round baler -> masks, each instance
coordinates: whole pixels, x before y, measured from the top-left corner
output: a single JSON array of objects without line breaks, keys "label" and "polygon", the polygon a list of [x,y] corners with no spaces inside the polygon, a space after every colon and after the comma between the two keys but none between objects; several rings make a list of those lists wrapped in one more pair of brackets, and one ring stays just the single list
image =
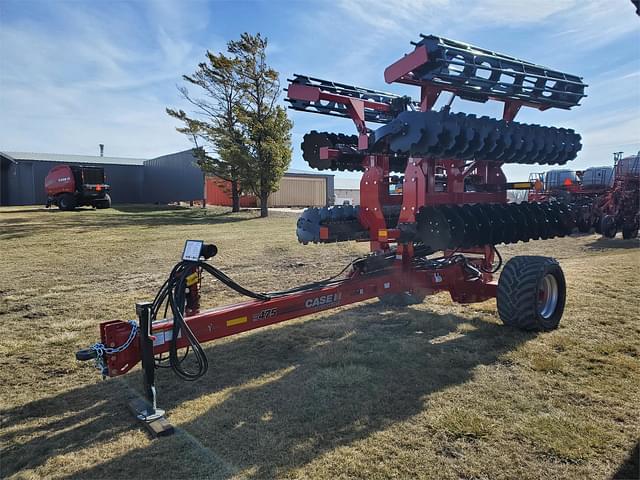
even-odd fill
[{"label": "round baler", "polygon": [[62,210],[69,211],[81,206],[89,206],[100,209],[111,207],[111,198],[109,194],[110,186],[105,183],[104,169],[102,167],[69,165],[57,165],[51,169],[45,178],[45,189],[47,196],[47,209],[52,205],[56,205]]}]

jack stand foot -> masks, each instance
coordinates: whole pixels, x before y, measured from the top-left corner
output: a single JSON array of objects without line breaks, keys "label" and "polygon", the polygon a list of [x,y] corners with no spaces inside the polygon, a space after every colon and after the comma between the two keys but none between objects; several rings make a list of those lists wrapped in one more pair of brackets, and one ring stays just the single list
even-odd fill
[{"label": "jack stand foot", "polygon": [[155,384],[155,364],[153,350],[153,338],[151,335],[152,311],[151,313],[152,304],[149,302],[141,302],[136,304],[136,310],[139,320],[140,329],[139,335],[144,384],[145,395],[149,401],[141,398],[134,399],[129,406],[136,418],[141,421],[154,437],[171,435],[174,431],[173,426],[164,418],[165,411],[157,408],[156,398],[157,399]]},{"label": "jack stand foot", "polygon": [[129,403],[129,408],[137,419],[142,422],[149,432],[155,437],[168,436],[174,433],[174,428],[164,416],[164,410],[158,409],[154,409],[152,404],[141,398],[136,398]]}]

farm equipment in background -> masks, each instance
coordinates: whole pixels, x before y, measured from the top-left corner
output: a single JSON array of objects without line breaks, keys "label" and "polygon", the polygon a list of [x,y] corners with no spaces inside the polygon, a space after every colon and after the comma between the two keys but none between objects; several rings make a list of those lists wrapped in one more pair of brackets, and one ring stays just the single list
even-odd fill
[{"label": "farm equipment in background", "polygon": [[623,158],[620,151],[615,157],[613,186],[593,204],[593,215],[595,219],[596,231],[606,237],[613,238],[620,229],[625,240],[637,237],[640,224],[640,153],[634,156]]},{"label": "farm equipment in background", "polygon": [[[581,147],[580,136],[570,129],[523,124],[513,121],[521,107],[569,109],[579,104],[586,88],[581,78],[459,42],[424,34],[410,52],[385,70],[385,80],[420,87],[420,100],[300,75],[289,81],[287,99],[292,109],[352,119],[357,135],[313,131],[305,136],[302,145],[304,159],[315,169],[362,171],[359,208],[349,205],[306,209],[297,221],[297,239],[304,244],[357,240],[369,242],[371,253],[348,264],[337,276],[284,291],[257,293],[240,286],[207,261],[218,250],[201,242],[187,241],[182,261],[176,265],[153,302],[137,303],[138,322],[111,321],[100,324],[101,342],[77,353],[78,360],[95,359],[104,376],[121,376],[142,360],[147,403],[133,407],[155,434],[167,433],[171,428],[158,423],[162,412],[155,408],[154,368],[169,365],[184,380],[193,380],[205,374],[208,364],[201,343],[336,307],[377,298],[385,305],[404,306],[420,302],[428,295],[446,290],[455,302],[470,303],[496,298],[499,317],[506,325],[528,330],[550,330],[557,327],[564,310],[566,285],[561,267],[552,257],[516,256],[506,263],[498,282],[493,275],[503,266],[496,244],[569,236],[576,224],[571,208],[559,202],[537,202],[507,203],[507,189],[531,187],[529,182],[508,183],[501,168],[504,163],[564,164],[576,156]],[[250,298],[247,302],[203,311],[199,309],[199,285],[205,271],[228,287]],[[450,111],[454,97],[477,102],[499,101],[504,103],[502,120]],[[189,348],[194,354],[196,368],[188,371],[178,350]],[[439,112],[432,109],[443,91],[452,93],[450,101]],[[382,125],[370,130],[368,123]],[[169,308],[173,316],[165,318]]]},{"label": "farm equipment in background", "polygon": [[561,201],[569,205],[574,213],[578,229],[583,233],[587,233],[594,229],[606,237],[613,238],[620,229],[624,240],[637,237],[640,220],[640,154],[623,158],[621,151],[614,155],[614,166],[591,167],[583,171],[559,170],[531,174],[530,181],[535,187],[529,190],[528,201],[546,201],[550,200]]},{"label": "farm equipment in background", "polygon": [[111,208],[111,198],[109,194],[110,186],[105,183],[104,169],[102,167],[69,165],[59,165],[52,168],[45,178],[44,186],[47,196],[46,208],[56,204],[62,210],[68,211],[80,206],[90,206],[100,209]]},{"label": "farm equipment in background", "polygon": [[596,167],[582,171],[576,171],[565,169],[558,169],[540,173],[530,173],[530,180],[532,187],[528,193],[528,201],[560,201],[571,206],[576,222],[579,231],[585,233],[590,231],[593,226],[592,207],[597,198],[605,194],[611,184],[612,174],[612,169],[604,167]]}]

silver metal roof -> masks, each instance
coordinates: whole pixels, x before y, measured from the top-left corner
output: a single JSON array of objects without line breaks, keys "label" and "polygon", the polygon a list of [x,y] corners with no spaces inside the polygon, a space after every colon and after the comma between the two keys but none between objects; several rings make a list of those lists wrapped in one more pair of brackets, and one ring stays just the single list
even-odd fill
[{"label": "silver metal roof", "polygon": [[325,173],[311,170],[307,170],[293,169],[289,168],[285,173],[285,175],[293,176],[298,175],[302,175],[323,176],[327,177],[331,176],[335,176],[334,175],[333,173]]},{"label": "silver metal roof", "polygon": [[[144,162],[151,159],[120,157],[115,157],[84,155],[47,153],[27,152],[0,151],[0,155],[15,161],[47,161],[69,163],[89,163],[106,164],[129,165],[144,165]],[[330,177],[335,175],[332,173],[327,173],[310,170],[290,169],[286,171],[285,175],[309,175]]]},{"label": "silver metal roof", "polygon": [[46,153],[24,152],[18,152],[0,151],[0,155],[5,156],[12,160],[19,161],[47,161],[69,163],[88,163],[105,164],[128,165],[142,165],[146,159],[119,157],[113,157],[85,155],[62,154]]}]

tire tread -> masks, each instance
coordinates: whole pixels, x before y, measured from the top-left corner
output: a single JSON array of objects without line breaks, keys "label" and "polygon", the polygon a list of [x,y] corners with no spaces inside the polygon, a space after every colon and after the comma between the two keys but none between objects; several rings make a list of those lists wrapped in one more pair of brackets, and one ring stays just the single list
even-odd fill
[{"label": "tire tread", "polygon": [[[497,307],[499,316],[505,325],[512,326],[520,329],[537,331],[544,330],[549,330],[557,327],[557,323],[548,324],[537,313],[537,300],[538,284],[540,280],[550,268],[560,268],[557,260],[548,257],[534,256],[515,256],[505,266],[499,279],[497,293]],[[562,299],[561,308],[564,308],[564,285],[563,283]]]}]

